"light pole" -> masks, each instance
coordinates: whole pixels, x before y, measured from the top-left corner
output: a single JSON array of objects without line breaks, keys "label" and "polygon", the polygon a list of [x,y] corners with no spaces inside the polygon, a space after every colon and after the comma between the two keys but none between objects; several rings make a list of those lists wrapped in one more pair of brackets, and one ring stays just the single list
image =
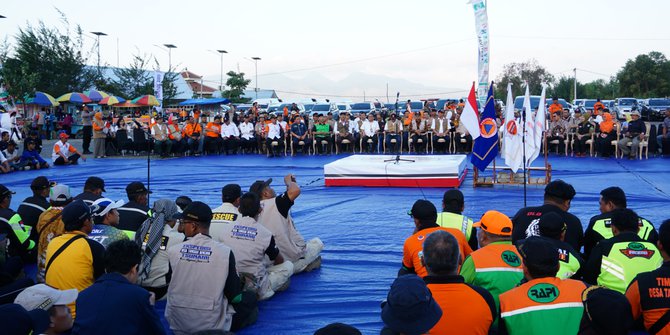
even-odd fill
[{"label": "light pole", "polygon": [[224,73],[223,68],[223,55],[229,52],[225,51],[227,50],[222,50],[220,49],[216,51],[220,54],[220,91],[223,92],[223,77]]},{"label": "light pole", "polygon": [[176,48],[178,48],[175,45],[171,44],[163,44],[167,49],[168,47],[169,60],[169,64],[168,73],[172,70],[171,63],[171,49]]},{"label": "light pole", "polygon": [[103,32],[98,32],[100,31],[96,32],[90,32],[93,34],[97,36],[97,43],[96,41],[97,47],[97,66],[98,72],[100,75],[100,36],[107,36],[107,34]]},{"label": "light pole", "polygon": [[258,99],[258,77],[257,64],[260,59],[261,61],[261,58],[259,57],[252,57],[255,63],[255,78],[256,76],[255,85],[255,98]]}]

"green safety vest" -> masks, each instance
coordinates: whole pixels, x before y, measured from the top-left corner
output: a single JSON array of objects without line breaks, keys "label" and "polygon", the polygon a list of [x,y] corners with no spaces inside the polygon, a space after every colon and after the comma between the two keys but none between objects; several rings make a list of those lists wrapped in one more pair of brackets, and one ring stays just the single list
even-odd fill
[{"label": "green safety vest", "polygon": [[[315,125],[316,129],[316,132],[321,132],[325,133],[330,131],[330,127],[329,124],[317,124]],[[322,134],[318,135],[315,136],[317,137],[325,137],[328,135]]]},{"label": "green safety vest", "polygon": [[[613,233],[611,227],[611,218],[605,218],[596,221],[593,226],[593,230],[602,236],[605,240],[613,237]],[[644,240],[648,240],[650,234],[654,229],[653,225],[645,219],[639,218],[639,227],[638,236]]]},{"label": "green safety vest", "polygon": [[467,241],[470,241],[473,225],[473,221],[469,218],[460,214],[457,214],[449,212],[442,212],[438,213],[437,222],[438,225],[445,228],[451,228],[459,230],[465,235]]},{"label": "green safety vest", "polygon": [[652,271],[656,269],[662,265],[663,261],[659,251],[653,243],[642,241],[629,241],[625,242],[620,242],[613,245],[608,255],[604,255],[602,259],[600,274],[597,280],[598,285],[604,286],[610,289],[615,290],[621,293],[625,293],[626,289],[632,280],[640,273]]},{"label": "green safety vest", "polygon": [[35,242],[29,239],[30,234],[33,227],[23,225],[21,216],[17,213],[16,213],[8,220],[0,216],[0,220],[8,223],[12,230],[15,235],[21,244],[25,243],[26,240],[29,240],[28,250],[32,250],[35,246]]},{"label": "green safety vest", "polygon": [[577,258],[568,251],[563,249],[558,248],[559,256],[559,270],[555,276],[561,279],[567,279],[573,276],[579,270],[581,266]]}]

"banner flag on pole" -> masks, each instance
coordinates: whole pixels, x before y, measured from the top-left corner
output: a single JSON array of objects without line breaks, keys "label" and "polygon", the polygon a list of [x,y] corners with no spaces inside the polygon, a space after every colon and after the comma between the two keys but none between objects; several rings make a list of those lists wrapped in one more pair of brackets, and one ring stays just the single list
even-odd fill
[{"label": "banner flag on pole", "polygon": [[546,89],[547,85],[543,83],[542,86],[542,90],[537,112],[534,119],[534,131],[533,138],[535,149],[529,157],[528,166],[539,156],[543,145],[545,125],[546,113]]},{"label": "banner flag on pole", "polygon": [[155,71],[154,74],[154,95],[156,99],[162,102],[163,98],[163,83],[164,73],[163,73],[159,71]]},{"label": "banner flag on pole", "polygon": [[532,111],[531,106],[529,89],[529,85],[526,81],[526,87],[523,105],[522,115],[525,115],[524,119],[525,127],[524,137],[526,161],[526,166],[529,166],[530,161],[528,158],[535,152],[534,129],[535,125]]},{"label": "banner flag on pole", "polygon": [[473,83],[472,87],[469,94],[464,107],[460,120],[463,124],[474,140],[480,136],[479,115],[477,105],[477,101],[475,93],[475,84]]},{"label": "banner flag on pole", "polygon": [[523,164],[522,140],[521,125],[515,117],[514,108],[514,99],[512,91],[512,84],[508,82],[507,93],[506,108],[504,120],[505,120],[503,144],[503,156],[506,165],[510,167],[515,174]]},{"label": "banner flag on pole", "polygon": [[488,93],[483,113],[481,115],[481,120],[479,124],[480,131],[480,135],[474,142],[474,146],[471,159],[472,164],[480,171],[484,171],[493,159],[495,159],[499,152],[498,145],[499,140],[498,129],[496,121],[495,102],[493,94],[493,83],[491,83]]},{"label": "banner flag on pole", "polygon": [[485,96],[489,83],[489,61],[490,57],[489,42],[489,31],[487,11],[487,5],[485,0],[470,0],[469,3],[473,6],[475,17],[475,25],[478,41],[478,86],[477,93],[480,98]]}]

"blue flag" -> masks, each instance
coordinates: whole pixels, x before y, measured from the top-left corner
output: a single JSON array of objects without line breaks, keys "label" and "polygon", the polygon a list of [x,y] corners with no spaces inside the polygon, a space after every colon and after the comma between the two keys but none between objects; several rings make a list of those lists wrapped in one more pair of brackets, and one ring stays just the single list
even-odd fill
[{"label": "blue flag", "polygon": [[493,82],[489,89],[489,90],[483,113],[481,113],[479,123],[481,136],[475,139],[471,160],[472,164],[479,170],[483,172],[493,159],[497,156],[499,149],[498,144],[499,140],[497,122],[496,124],[495,103],[493,93]]}]

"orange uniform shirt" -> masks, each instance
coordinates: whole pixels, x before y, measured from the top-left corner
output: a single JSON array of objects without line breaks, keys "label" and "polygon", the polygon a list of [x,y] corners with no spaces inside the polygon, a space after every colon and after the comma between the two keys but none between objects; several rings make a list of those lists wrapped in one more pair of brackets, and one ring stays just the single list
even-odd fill
[{"label": "orange uniform shirt", "polygon": [[460,258],[459,264],[462,264],[465,258],[472,253],[472,251],[463,233],[459,230],[451,228],[437,227],[424,228],[406,239],[403,250],[403,267],[414,270],[417,275],[422,278],[427,275],[427,270],[421,263],[421,258],[423,254],[423,244],[426,238],[433,232],[440,230],[445,231],[453,235],[459,244]]},{"label": "orange uniform shirt", "polygon": [[185,136],[186,137],[191,137],[193,133],[200,133],[202,136],[202,128],[200,124],[196,123],[192,124],[186,124],[186,126],[184,128],[183,133]]},{"label": "orange uniform shirt", "polygon": [[216,129],[219,131],[217,132],[207,130],[206,132],[206,136],[209,137],[214,137],[212,138],[220,137],[221,131],[221,125],[213,122],[209,122],[208,124],[207,122],[206,128],[212,129]]},{"label": "orange uniform shirt", "polygon": [[557,113],[561,113],[563,109],[562,105],[559,103],[552,103],[549,108],[549,112],[552,114]]}]

